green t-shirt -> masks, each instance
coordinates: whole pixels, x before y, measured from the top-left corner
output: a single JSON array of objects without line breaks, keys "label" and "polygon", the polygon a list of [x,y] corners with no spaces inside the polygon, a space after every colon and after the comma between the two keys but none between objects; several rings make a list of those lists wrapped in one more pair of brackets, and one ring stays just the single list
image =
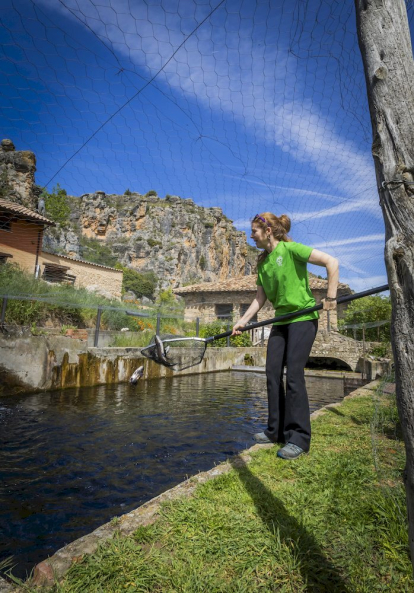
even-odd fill
[{"label": "green t-shirt", "polygon": [[[276,247],[258,267],[257,285],[262,286],[268,299],[273,305],[275,309],[275,316],[282,315],[313,307],[316,303],[309,286],[307,263],[313,248],[294,242],[286,242],[280,241]],[[316,311],[286,321],[276,322],[275,326],[299,321],[318,319],[318,312]]]}]

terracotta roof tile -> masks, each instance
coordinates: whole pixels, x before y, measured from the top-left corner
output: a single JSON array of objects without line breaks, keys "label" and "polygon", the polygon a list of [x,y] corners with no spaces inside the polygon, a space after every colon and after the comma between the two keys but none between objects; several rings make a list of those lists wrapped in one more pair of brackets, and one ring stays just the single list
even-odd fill
[{"label": "terracotta roof tile", "polygon": [[[174,289],[173,292],[178,295],[207,292],[235,292],[246,291],[255,292],[257,275],[252,275],[237,277],[228,279],[218,282],[210,282],[181,287]],[[309,274],[309,285],[312,290],[323,290],[327,288],[327,280],[317,278],[314,274]],[[338,289],[340,292],[344,294],[352,292],[348,285],[339,282]]]},{"label": "terracotta roof tile", "polygon": [[44,223],[44,224],[52,226],[56,226],[54,222],[44,217],[36,212],[29,209],[19,204],[2,199],[0,199],[0,208],[6,210],[7,212],[14,213],[20,216],[24,219],[31,220]]},{"label": "terracotta roof tile", "polygon": [[43,250],[44,251],[40,252],[48,255],[52,255],[61,259],[77,262],[89,265],[95,267],[97,267],[111,270],[116,272],[123,273],[123,270],[119,270],[119,269],[104,265],[86,261],[81,259],[63,255],[61,254],[57,254]]}]

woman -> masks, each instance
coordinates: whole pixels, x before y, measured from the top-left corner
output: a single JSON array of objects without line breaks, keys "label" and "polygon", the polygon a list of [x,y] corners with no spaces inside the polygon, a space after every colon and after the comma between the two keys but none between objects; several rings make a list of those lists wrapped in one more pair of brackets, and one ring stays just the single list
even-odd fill
[{"label": "woman", "polygon": [[[284,443],[284,447],[276,454],[283,459],[295,459],[310,449],[311,431],[309,405],[304,376],[304,368],[309,356],[317,331],[319,312],[312,312],[289,320],[274,323],[268,342],[266,366],[268,401],[268,428],[254,437],[258,443]],[[258,265],[257,294],[251,305],[241,319],[233,326],[233,335],[240,334],[239,328],[244,327],[263,306],[267,299],[274,305],[275,317],[315,306],[315,300],[309,288],[307,262],[326,267],[328,280],[327,296],[323,301],[323,310],[332,310],[336,308],[336,297],[339,273],[337,259],[323,252],[292,241],[287,235],[290,229],[290,219],[285,215],[278,217],[271,213],[265,212],[254,217],[251,229],[251,236],[257,247],[264,250],[259,256]],[[284,388],[283,377],[284,366],[286,366],[286,394]]]}]

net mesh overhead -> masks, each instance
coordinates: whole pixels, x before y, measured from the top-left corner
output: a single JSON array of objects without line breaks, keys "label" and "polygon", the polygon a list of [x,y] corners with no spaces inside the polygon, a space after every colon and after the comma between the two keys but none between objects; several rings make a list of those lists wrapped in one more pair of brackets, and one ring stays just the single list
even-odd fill
[{"label": "net mesh overhead", "polygon": [[[329,0],[203,2],[199,0],[161,0],[157,3],[128,0],[63,0],[53,3],[43,0],[4,0],[0,12],[2,95],[0,121],[3,137],[10,137],[19,149],[30,149],[37,155],[37,183],[50,189],[57,182],[73,196],[97,190],[121,194],[127,189],[144,193],[154,188],[160,196],[172,194],[193,198],[198,205],[221,207],[238,228],[247,231],[254,210],[286,213],[291,217],[294,240],[328,251],[340,259],[343,280],[359,291],[385,280],[383,257],[384,232],[371,153],[371,131],[363,70],[356,37],[354,3]],[[413,19],[412,2],[407,4],[410,25]]]}]

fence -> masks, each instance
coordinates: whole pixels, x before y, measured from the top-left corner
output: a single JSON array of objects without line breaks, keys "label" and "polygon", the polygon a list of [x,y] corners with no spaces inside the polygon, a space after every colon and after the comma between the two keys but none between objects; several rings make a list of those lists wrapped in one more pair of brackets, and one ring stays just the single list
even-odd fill
[{"label": "fence", "polygon": [[[51,296],[6,294],[2,296],[0,319],[0,329],[5,335],[10,334],[60,334],[87,340],[90,346],[145,347],[153,334],[192,335],[205,337],[229,330],[236,320],[230,315],[205,315],[190,321],[185,321],[183,309],[168,309],[164,307],[148,306],[138,307],[131,303],[125,303],[121,305],[66,301],[62,300],[62,295],[55,297]],[[367,331],[390,324],[390,319],[381,321],[343,325],[339,330],[347,335],[352,330],[352,337],[360,342],[373,341],[373,336],[367,336]],[[266,345],[271,328],[265,326],[247,331],[252,346],[262,347]],[[327,331],[332,331],[328,311]],[[230,338],[225,338],[225,344],[230,347]]]},{"label": "fence", "polygon": [[[217,332],[230,329],[235,320],[228,316],[199,317],[192,321],[185,321],[183,310],[148,307],[136,308],[126,303],[122,306],[103,305],[87,303],[67,302],[48,296],[7,294],[2,296],[0,319],[0,331],[5,335],[54,335],[59,334],[88,341],[88,345],[96,347],[100,346],[141,347],[146,346],[153,334],[192,335],[201,336],[213,322],[221,324]],[[251,342],[264,346],[266,332],[265,327],[249,332]],[[230,347],[230,338],[226,338],[226,345]]]}]

